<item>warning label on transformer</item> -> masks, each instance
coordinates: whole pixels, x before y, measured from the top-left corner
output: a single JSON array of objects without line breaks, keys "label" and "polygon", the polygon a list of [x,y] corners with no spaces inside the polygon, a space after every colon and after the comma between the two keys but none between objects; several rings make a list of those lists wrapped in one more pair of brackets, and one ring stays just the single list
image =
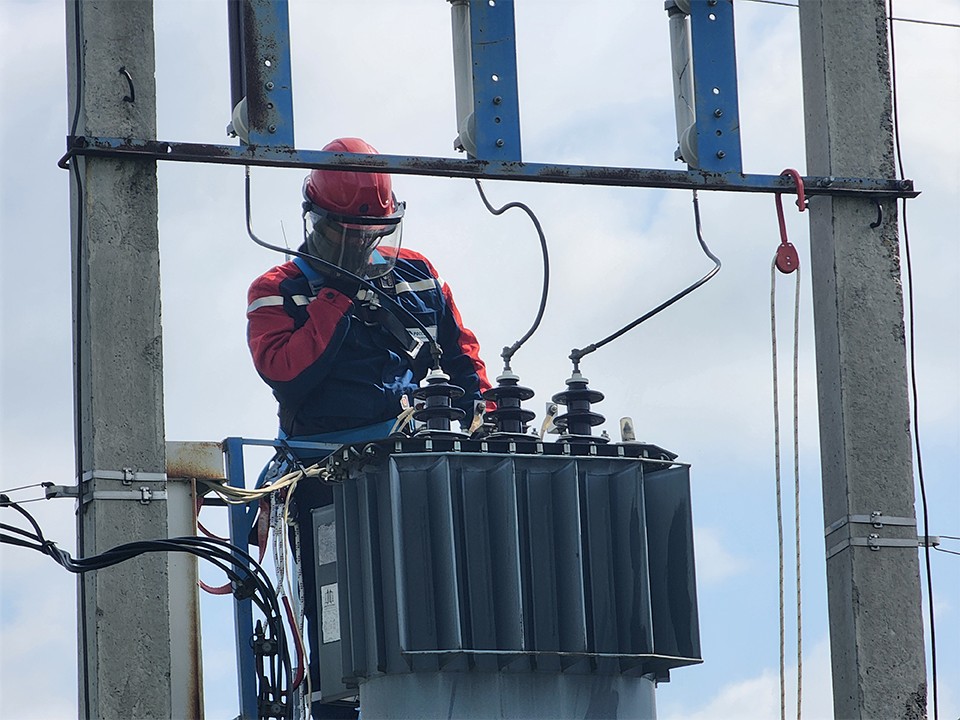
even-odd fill
[{"label": "warning label on transformer", "polygon": [[340,627],[339,608],[338,587],[337,583],[322,586],[320,590],[321,600],[321,638],[323,643],[335,642],[340,640]]}]

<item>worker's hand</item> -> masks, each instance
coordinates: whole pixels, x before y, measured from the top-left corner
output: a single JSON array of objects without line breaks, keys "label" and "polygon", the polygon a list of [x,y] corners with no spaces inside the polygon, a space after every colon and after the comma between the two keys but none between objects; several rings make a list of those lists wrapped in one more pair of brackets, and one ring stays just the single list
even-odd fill
[{"label": "worker's hand", "polygon": [[364,286],[357,280],[351,277],[344,275],[335,275],[332,274],[324,276],[324,285],[340,292],[352,300],[356,299]]}]

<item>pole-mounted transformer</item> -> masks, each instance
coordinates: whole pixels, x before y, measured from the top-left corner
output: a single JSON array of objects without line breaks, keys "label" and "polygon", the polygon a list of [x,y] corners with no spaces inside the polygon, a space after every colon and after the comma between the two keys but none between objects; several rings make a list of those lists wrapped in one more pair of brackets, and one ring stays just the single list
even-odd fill
[{"label": "pole-mounted transformer", "polygon": [[332,574],[330,550],[320,560],[317,604],[323,639],[320,653],[321,689],[325,701],[359,693],[363,718],[655,718],[655,683],[668,679],[670,669],[701,662],[694,565],[689,468],[668,451],[644,443],[554,443],[410,437],[345,446],[326,461],[335,492],[335,523],[328,507],[315,510],[312,538],[329,538],[335,525],[336,571]]}]

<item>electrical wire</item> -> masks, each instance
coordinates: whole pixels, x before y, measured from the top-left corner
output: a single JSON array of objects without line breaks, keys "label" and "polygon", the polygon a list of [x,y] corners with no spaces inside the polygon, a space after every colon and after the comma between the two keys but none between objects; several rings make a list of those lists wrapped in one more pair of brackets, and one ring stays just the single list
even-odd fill
[{"label": "electrical wire", "polygon": [[[80,166],[86,162],[75,156],[68,161],[76,186],[77,199],[75,204],[76,222],[75,240],[73,244],[74,260],[74,303],[78,313],[82,307],[83,294],[82,251],[84,244],[84,194]],[[81,476],[83,465],[83,419],[81,386],[82,382],[82,353],[83,325],[79,317],[74,324],[74,398],[74,410],[75,462],[77,476]],[[81,0],[74,0],[73,8],[75,58],[74,113],[70,129],[70,136],[75,137],[79,127],[83,97],[85,70],[83,52],[83,41]],[[79,600],[80,668],[83,684],[84,717],[91,717],[92,712],[90,693],[90,673],[88,651],[89,638],[87,594],[81,581],[78,588]],[[85,535],[82,525],[82,504],[76,512],[77,549],[81,556],[85,553]]]},{"label": "electrical wire", "polygon": [[504,361],[504,372],[510,372],[510,362],[514,355],[519,349],[534,333],[538,329],[544,314],[548,296],[550,275],[549,254],[544,231],[536,215],[526,204],[519,202],[510,202],[496,209],[489,202],[477,177],[475,183],[482,201],[489,212],[497,217],[510,209],[517,208],[526,213],[531,220],[538,234],[541,247],[543,270],[542,290],[539,307],[533,324],[521,338],[508,347],[504,347],[501,356]]},{"label": "electrical wire", "polygon": [[296,469],[260,488],[252,489],[237,487],[213,480],[198,478],[198,481],[215,493],[228,504],[241,505],[248,504],[269,496],[275,492],[289,488],[296,485],[297,481],[305,477],[318,477],[324,481],[328,474],[327,470],[317,464],[303,469]]},{"label": "electrical wire", "polygon": [[[909,325],[908,337],[911,393],[915,451],[917,463],[917,475],[920,492],[923,524],[924,554],[928,607],[928,623],[930,632],[931,672],[933,703],[933,720],[939,719],[936,631],[930,544],[929,539],[929,513],[922,459],[919,420],[919,399],[916,364],[916,346],[914,285],[907,213],[907,198],[902,198],[903,243],[907,280],[907,302]],[[889,23],[888,34],[890,53],[893,129],[895,152],[900,180],[905,178],[904,164],[900,136],[898,99],[897,63],[893,23]],[[893,16],[893,0],[888,0],[888,15]]]},{"label": "electrical wire", "polygon": [[[267,631],[264,635],[259,620],[256,640],[262,640],[273,649],[264,653],[273,659],[269,662],[269,673],[261,675],[260,698],[282,709],[282,717],[292,718],[291,687],[292,667],[283,622],[283,614],[277,594],[267,574],[259,563],[243,549],[229,543],[209,538],[193,537],[182,537],[133,542],[120,545],[96,556],[75,558],[45,538],[41,528],[33,516],[5,495],[0,495],[0,506],[16,510],[29,524],[32,529],[28,530],[0,522],[0,543],[32,549],[50,557],[69,572],[80,575],[92,571],[104,569],[148,553],[161,552],[184,552],[207,561],[224,571],[230,579],[238,599],[248,598],[265,614]],[[277,717],[281,714],[265,711],[261,701],[261,716]]]},{"label": "electrical wire", "polygon": [[378,288],[365,278],[354,274],[322,258],[300,251],[273,245],[262,240],[255,234],[252,227],[250,166],[245,166],[245,216],[248,235],[254,242],[262,247],[282,254],[287,257],[291,255],[322,266],[330,277],[340,280],[346,280],[357,285],[358,289],[363,288],[375,294],[377,298],[384,300],[406,320],[411,322],[419,328],[425,338],[434,361],[434,368],[439,369],[442,350],[422,321],[401,305],[397,299],[381,292]]},{"label": "electrical wire", "polygon": [[40,487],[47,487],[53,484],[49,482],[40,482],[38,483],[34,483],[27,485],[12,488],[0,490],[0,494],[6,495],[10,493],[33,488]]},{"label": "electrical wire", "polygon": [[[282,505],[279,501],[281,492],[274,492],[270,498],[270,525],[273,535],[274,564],[277,575],[276,585],[280,599],[283,604],[287,614],[289,624],[294,637],[298,660],[297,671],[292,683],[292,689],[297,689],[304,675],[305,657],[303,638],[297,621],[293,613],[288,596],[293,594],[287,570],[288,566],[289,548],[287,535],[285,531],[287,523],[287,516],[286,511],[288,500],[284,501]],[[295,489],[299,476],[289,488],[288,497]]]},{"label": "electrical wire", "polygon": [[949,550],[943,548],[935,547],[934,550],[941,552],[947,553],[949,554],[960,555],[960,552]]},{"label": "electrical wire", "polygon": [[[887,20],[910,23],[936,26],[954,28],[960,28],[960,24],[938,21],[934,21],[900,17],[896,17],[890,14]],[[742,1],[786,7],[798,9],[799,5],[795,3],[786,2],[782,0],[744,0]]]},{"label": "electrical wire", "polygon": [[602,340],[581,349],[574,349],[569,356],[573,362],[575,371],[579,371],[579,361],[586,355],[593,352],[626,333],[670,306],[706,283],[721,269],[721,261],[710,250],[703,237],[697,190],[693,190],[693,202],[696,236],[701,248],[706,256],[714,262],[714,267],[700,279],[655,308]]}]

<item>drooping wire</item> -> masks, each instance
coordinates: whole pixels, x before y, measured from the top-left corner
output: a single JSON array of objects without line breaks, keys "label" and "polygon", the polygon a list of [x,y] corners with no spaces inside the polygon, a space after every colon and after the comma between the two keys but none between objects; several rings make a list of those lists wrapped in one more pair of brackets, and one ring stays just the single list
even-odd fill
[{"label": "drooping wire", "polygon": [[[780,687],[781,707],[781,720],[785,720],[786,707],[785,688],[785,607],[784,550],[780,450],[779,397],[776,307],[776,277],[778,270],[776,255],[771,264],[771,328],[775,462],[776,507],[778,534],[779,578]],[[797,720],[801,719],[802,705],[802,607],[800,523],[799,422],[799,345],[800,269],[798,265],[795,270],[796,283],[794,310],[793,365],[793,428],[795,556],[797,631]]]},{"label": "drooping wire", "polygon": [[575,371],[579,371],[579,361],[586,355],[591,353],[623,335],[645,321],[651,318],[700,287],[712,278],[721,268],[721,261],[710,250],[703,237],[697,190],[693,190],[693,204],[696,234],[698,242],[705,255],[714,262],[714,267],[700,279],[655,308],[607,337],[582,349],[573,349],[569,357],[573,362]]},{"label": "drooping wire", "polygon": [[440,358],[442,351],[438,343],[419,318],[407,310],[394,298],[382,292],[367,279],[350,272],[322,258],[300,251],[273,245],[262,240],[254,233],[252,226],[250,166],[245,166],[245,214],[248,236],[257,244],[265,248],[285,255],[298,257],[323,267],[328,275],[336,279],[344,279],[357,284],[357,288],[364,288],[373,293],[381,300],[385,300],[400,316],[418,326],[430,349],[435,369],[439,369]]},{"label": "drooping wire", "polygon": [[[117,546],[96,556],[75,558],[45,538],[41,528],[31,514],[4,495],[0,495],[0,506],[15,510],[30,523],[31,531],[0,522],[0,543],[33,549],[48,556],[71,573],[80,574],[113,566],[147,553],[162,552],[181,552],[191,554],[213,564],[225,572],[232,582],[235,595],[239,598],[249,598],[264,613],[268,634],[265,639],[276,647],[275,660],[269,662],[269,672],[260,690],[260,697],[283,705],[283,717],[292,718],[291,688],[292,666],[283,621],[283,613],[275,590],[268,575],[259,563],[243,549],[229,543],[214,539],[198,537],[183,537],[131,542]],[[279,716],[275,713],[267,716]]]},{"label": "drooping wire", "polygon": [[[891,12],[887,18],[892,21],[911,23],[952,28],[960,28],[960,24],[947,22],[926,20],[912,18],[898,17],[894,17]],[[798,9],[799,5],[795,2],[787,2],[783,0],[746,0],[744,1],[760,4],[765,4]]]},{"label": "drooping wire", "polygon": [[[908,342],[909,347],[910,377],[915,452],[917,461],[917,475],[921,498],[924,546],[924,562],[926,578],[931,657],[931,673],[933,696],[933,719],[938,720],[938,681],[935,620],[929,527],[928,505],[922,459],[919,420],[915,338],[915,313],[914,286],[907,214],[907,198],[902,198],[903,243],[907,280],[907,306],[909,323]],[[888,27],[890,55],[894,141],[898,170],[900,179],[905,178],[904,164],[900,138],[900,128],[898,102],[897,64],[893,22]],[[888,15],[893,17],[893,0],[888,0]]]},{"label": "drooping wire", "polygon": [[501,356],[504,361],[504,370],[509,373],[511,359],[519,349],[534,333],[538,329],[543,317],[548,297],[550,272],[549,263],[549,254],[544,231],[538,218],[530,208],[523,203],[514,201],[495,209],[487,199],[479,179],[475,179],[475,183],[482,201],[489,212],[497,217],[512,208],[518,208],[528,215],[537,231],[541,247],[543,267],[543,276],[541,297],[539,307],[534,322],[521,338],[508,347],[504,347]]}]

